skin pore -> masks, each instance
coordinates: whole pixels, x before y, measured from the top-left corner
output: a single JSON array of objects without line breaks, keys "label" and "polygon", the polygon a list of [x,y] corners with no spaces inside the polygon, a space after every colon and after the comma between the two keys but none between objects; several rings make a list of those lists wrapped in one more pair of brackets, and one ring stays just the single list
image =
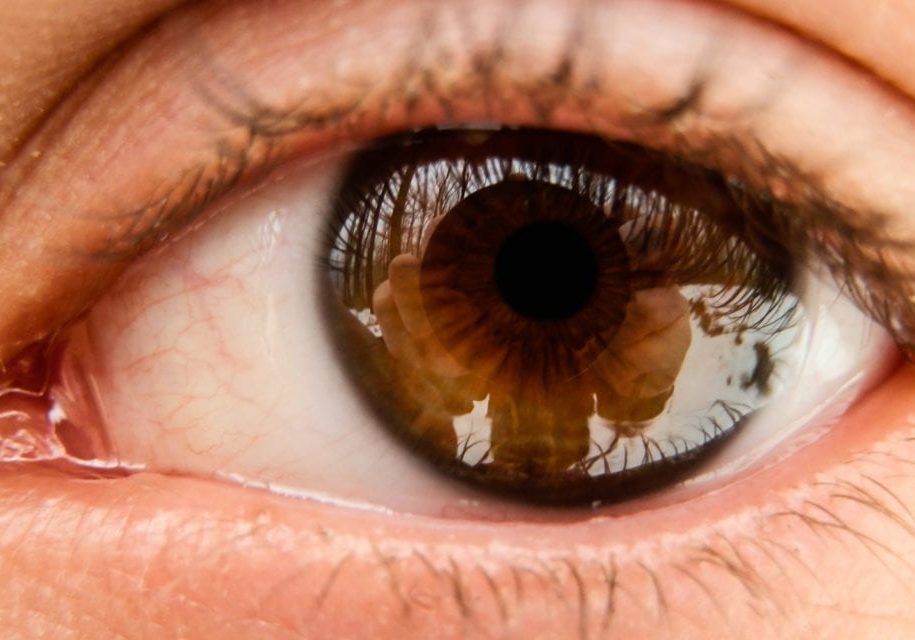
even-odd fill
[{"label": "skin pore", "polygon": [[[453,637],[862,637],[910,637],[915,631],[909,604],[915,596],[915,473],[913,372],[904,366],[853,409],[827,436],[782,463],[705,494],[624,505],[610,515],[579,522],[523,523],[392,517],[303,501],[216,482],[152,474],[97,480],[77,479],[37,466],[0,467],[0,617],[6,637],[140,638]],[[120,228],[66,211],[147,211],[167,193],[182,193],[173,228],[206,211],[215,196],[184,176],[212,164],[212,100],[235,106],[239,95],[287,94],[289,100],[317,85],[323,103],[310,106],[310,126],[260,112],[259,126],[296,129],[269,149],[244,126],[224,130],[227,148],[280,160],[322,150],[340,138],[320,121],[370,103],[347,93],[355,84],[342,81],[364,58],[348,60],[343,36],[350,24],[379,28],[411,17],[411,2],[281,3],[255,17],[235,1],[189,9],[188,18],[166,16],[146,42],[139,34],[155,16],[171,11],[176,2],[72,0],[66,21],[54,3],[4,3],[0,10],[0,43],[20,43],[0,50],[0,267],[4,274],[0,320],[0,358],[7,358],[87,306],[151,240],[141,216]],[[730,4],[790,29],[790,39],[820,43],[815,48],[870,79],[861,85],[893,108],[860,111],[882,114],[895,134],[871,154],[911,163],[908,130],[915,80],[911,65],[915,4],[902,0],[873,3],[743,0]],[[244,90],[201,99],[200,86],[188,81],[187,60],[211,47],[221,51],[213,74],[230,67]],[[900,229],[908,228],[912,184],[886,160],[873,179]],[[318,52],[294,74],[274,71],[296,46]],[[446,114],[421,106],[390,118],[390,129],[412,118],[434,122]],[[206,177],[251,177],[231,150],[222,173],[208,167]],[[504,118],[522,121],[532,116],[502,104]],[[353,127],[355,139],[380,134],[365,123]],[[867,102],[864,91],[844,96],[851,106]],[[265,45],[255,35],[289,33]],[[384,81],[387,71],[381,59],[371,71]],[[192,18],[206,33],[185,27]]]}]

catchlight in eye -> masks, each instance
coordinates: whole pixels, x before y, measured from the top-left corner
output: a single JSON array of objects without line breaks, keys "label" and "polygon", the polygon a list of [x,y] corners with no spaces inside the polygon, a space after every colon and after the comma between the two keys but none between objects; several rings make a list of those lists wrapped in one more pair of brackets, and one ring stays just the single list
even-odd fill
[{"label": "catchlight in eye", "polygon": [[418,133],[380,143],[354,159],[334,205],[325,257],[327,325],[356,388],[384,426],[443,473],[526,500],[566,504],[624,499],[672,483],[713,453],[776,398],[796,372],[803,337],[804,309],[796,294],[794,266],[787,251],[758,246],[743,229],[744,212],[722,176],[637,147],[579,135],[531,130],[476,131],[456,130]]}]

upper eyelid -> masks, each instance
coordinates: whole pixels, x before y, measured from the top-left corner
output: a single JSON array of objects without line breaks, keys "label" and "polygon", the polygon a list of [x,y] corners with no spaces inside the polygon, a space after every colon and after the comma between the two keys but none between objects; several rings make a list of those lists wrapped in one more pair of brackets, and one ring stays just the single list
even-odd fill
[{"label": "upper eyelid", "polygon": [[[97,204],[83,202],[82,224],[76,224],[85,243],[79,248],[68,247],[70,264],[65,266],[78,274],[73,279],[85,282],[86,270],[115,275],[130,256],[151,246],[157,237],[173,234],[185,223],[196,218],[227,191],[266,168],[309,149],[316,139],[324,137],[324,145],[347,134],[346,128],[369,130],[375,125],[365,123],[364,111],[377,110],[378,101],[394,103],[402,97],[402,87],[437,71],[415,66],[413,76],[403,76],[403,60],[392,63],[382,91],[373,85],[372,104],[366,107],[364,98],[345,82],[323,77],[324,94],[320,88],[309,93],[310,98],[317,98],[319,105],[312,108],[291,105],[289,98],[270,108],[258,108],[256,100],[242,101],[242,105],[256,108],[227,110],[232,101],[220,100],[215,91],[204,91],[199,81],[202,73],[212,70],[212,65],[201,65],[200,58],[183,58],[156,54],[155,47],[167,46],[169,42],[187,44],[202,35],[202,24],[178,14],[175,24],[166,23],[166,27],[138,46],[134,56],[127,56],[122,64],[110,76],[121,83],[120,90],[130,87],[138,78],[149,77],[158,71],[171,71],[178,80],[186,80],[182,73],[198,73],[190,92],[180,98],[186,101],[192,98],[190,123],[177,121],[174,130],[183,124],[188,135],[196,137],[196,153],[172,153],[177,157],[168,170],[171,176],[168,180],[159,179],[143,188],[134,190],[139,201],[115,205],[123,213],[111,215],[112,197],[95,199]],[[655,106],[654,111],[647,105],[636,110],[643,122],[648,122],[651,135],[663,136],[682,124],[684,117],[693,113],[689,108],[698,104],[697,100],[678,101],[678,96],[668,96],[667,100]],[[54,173],[74,160],[67,155],[80,153],[57,140],[47,148],[42,148],[43,141],[39,135],[33,148],[44,154],[33,173]],[[105,100],[116,98],[129,101],[131,96],[120,95],[107,78],[99,90],[73,118],[106,112]],[[12,196],[12,210],[18,203],[21,214],[47,215],[51,196],[43,194],[41,200],[29,202],[34,193],[26,186]],[[19,336],[0,345],[0,360],[6,359],[20,346],[40,337],[36,335]],[[476,49],[475,64],[487,67],[485,55],[496,56],[504,63],[510,62],[503,49],[481,46]],[[0,320],[0,335],[7,336],[17,325],[33,328],[38,324],[10,317]],[[209,120],[223,122],[215,129],[201,131],[201,117],[209,112]],[[290,123],[290,128],[279,131],[264,126],[265,120]],[[704,93],[692,91],[698,86],[694,83],[682,87],[686,95],[702,98]],[[224,62],[232,57],[231,43],[227,43],[218,58]],[[66,311],[72,315],[88,302],[76,300]],[[253,85],[237,73],[238,85],[249,89]],[[777,165],[783,179],[786,175],[787,161]],[[486,85],[493,78],[479,74],[476,78]],[[209,148],[200,154],[200,144],[208,138]],[[555,74],[558,67],[551,63],[545,75]],[[61,157],[54,158],[51,151],[62,146]],[[533,69],[533,82],[545,76]],[[140,130],[149,129],[149,123],[140,119]],[[562,46],[566,47],[569,39],[562,33]],[[239,97],[234,87],[227,97]],[[157,141],[153,140],[147,147],[155,150]],[[809,196],[813,191],[807,183],[804,188]],[[33,307],[25,314],[34,320]],[[531,85],[523,83],[519,90],[530,89]],[[574,90],[562,85],[561,90],[567,93]],[[11,299],[23,298],[15,290]],[[56,202],[54,208],[60,210],[64,203]],[[394,119],[381,125],[395,126]],[[186,86],[180,86],[172,91],[188,90]],[[112,245],[120,245],[121,250],[112,250]],[[186,130],[191,123],[197,130]],[[532,110],[536,116],[540,108]]]}]

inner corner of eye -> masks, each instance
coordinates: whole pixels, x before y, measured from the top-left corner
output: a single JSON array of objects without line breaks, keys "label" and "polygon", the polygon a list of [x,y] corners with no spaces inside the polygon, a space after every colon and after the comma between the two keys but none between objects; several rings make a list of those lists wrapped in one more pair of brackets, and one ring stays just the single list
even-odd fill
[{"label": "inner corner of eye", "polygon": [[[710,466],[735,457],[756,458],[775,434],[787,438],[874,361],[884,344],[873,339],[874,327],[854,306],[822,303],[836,289],[800,269],[784,238],[759,235],[761,208],[746,205],[753,193],[734,194],[733,183],[719,174],[634,145],[550,130],[421,131],[410,135],[409,143],[377,147],[359,154],[339,191],[331,213],[323,262],[325,326],[352,385],[379,425],[438,473],[523,501],[567,505],[615,502],[669,487]],[[868,346],[845,354],[843,344]]]},{"label": "inner corner of eye", "polygon": [[1,442],[0,461],[54,460],[96,474],[141,469],[233,478],[341,501],[433,513],[460,495],[493,496],[529,503],[576,506],[618,502],[755,460],[834,405],[848,406],[851,383],[879,370],[886,335],[814,271],[800,269],[787,239],[763,230],[786,228],[762,217],[779,213],[719,174],[641,147],[585,135],[534,129],[467,128],[418,131],[381,140],[350,157],[341,177],[326,180],[294,174],[242,200],[187,242],[155,257],[142,276],[116,288],[62,338],[27,352],[3,374],[4,420],[19,420]]}]

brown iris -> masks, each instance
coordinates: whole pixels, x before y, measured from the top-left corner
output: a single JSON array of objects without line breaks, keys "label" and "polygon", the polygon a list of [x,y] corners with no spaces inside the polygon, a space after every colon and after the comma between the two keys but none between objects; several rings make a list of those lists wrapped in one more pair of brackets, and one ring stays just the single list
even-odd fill
[{"label": "brown iris", "polygon": [[564,188],[540,182],[511,180],[480,190],[459,203],[438,223],[421,257],[420,284],[424,309],[441,344],[473,375],[486,380],[491,392],[501,395],[550,388],[581,374],[606,347],[623,321],[629,297],[629,260],[615,221],[607,218],[588,200]]},{"label": "brown iris", "polygon": [[629,260],[615,221],[607,218],[592,202],[562,187],[535,181],[510,180],[482,189],[458,203],[435,228],[422,257],[419,280],[424,311],[441,346],[466,369],[470,387],[487,390],[492,421],[492,468],[508,473],[540,476],[560,473],[586,455],[589,444],[588,418],[592,402],[573,391],[574,382],[606,348],[622,323],[629,298]]},{"label": "brown iris", "polygon": [[[696,405],[673,397],[692,344],[708,340],[739,338],[770,340],[779,330],[754,328],[754,314],[764,307],[766,319],[781,303],[780,269],[759,259],[721,212],[733,206],[713,173],[683,168],[658,154],[585,137],[541,132],[438,132],[415,136],[364,153],[356,160],[340,192],[329,235],[330,328],[351,377],[382,424],[442,471],[487,487],[537,500],[562,503],[618,499],[666,482],[712,450],[767,398],[711,389],[695,418],[678,407]],[[734,361],[736,377],[754,363]],[[708,195],[710,215],[694,206]],[[715,333],[702,330],[702,323],[715,323]],[[669,181],[669,195],[657,187]]]}]

